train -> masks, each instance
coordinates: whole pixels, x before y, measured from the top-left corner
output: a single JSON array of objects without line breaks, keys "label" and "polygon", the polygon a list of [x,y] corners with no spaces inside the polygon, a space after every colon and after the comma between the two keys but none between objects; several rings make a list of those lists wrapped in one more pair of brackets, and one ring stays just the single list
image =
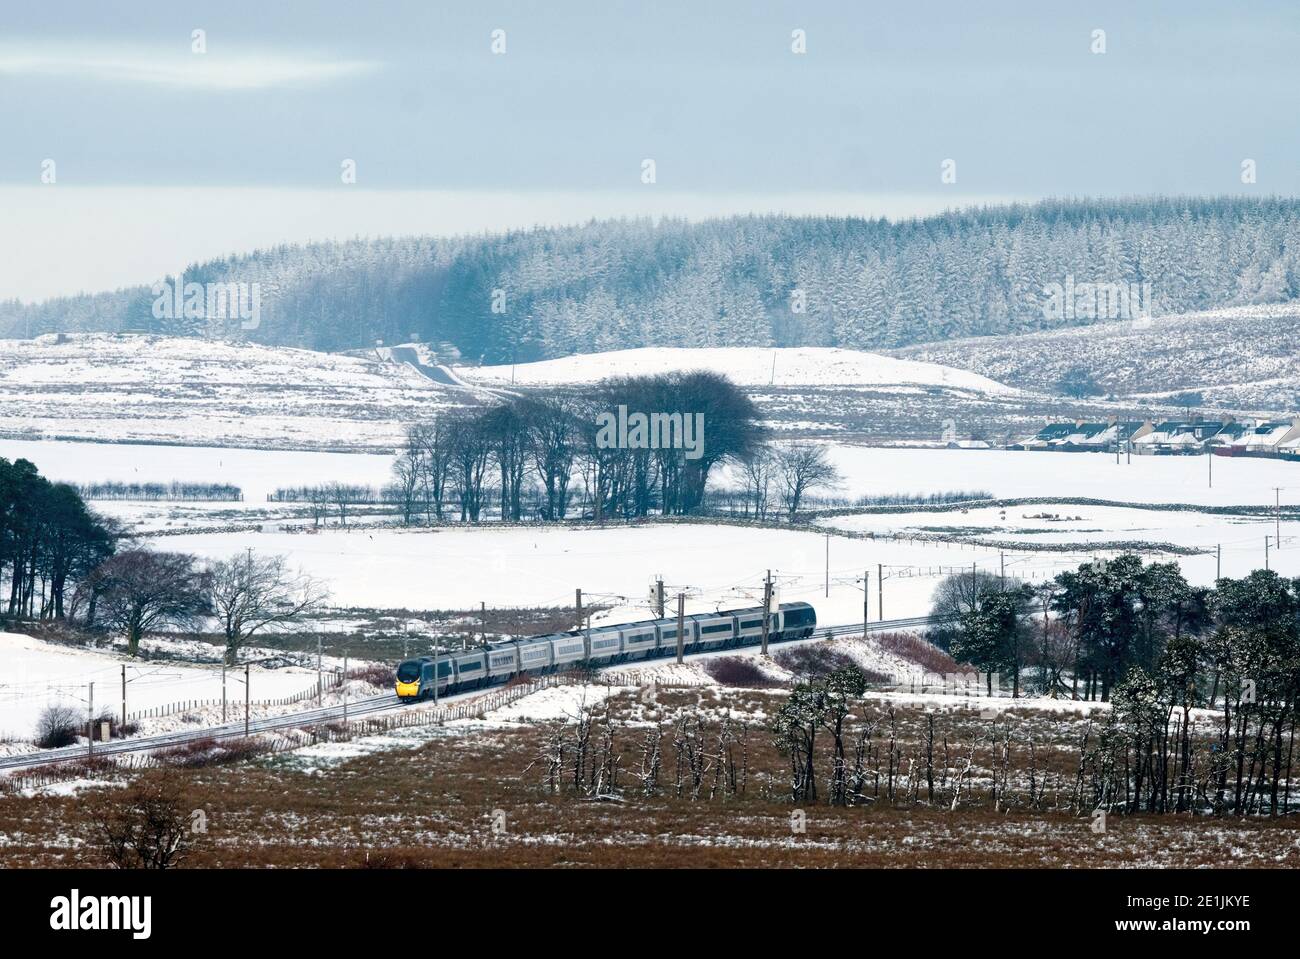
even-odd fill
[{"label": "train", "polygon": [[[561,671],[585,663],[596,667],[676,655],[678,619],[672,617],[491,643],[477,649],[405,659],[397,666],[395,688],[399,700],[411,701],[487,687],[519,676]],[[684,616],[683,651],[691,654],[760,644],[762,640],[764,607],[756,607]],[[811,637],[816,627],[816,611],[808,602],[782,603],[770,613],[769,644]]]}]

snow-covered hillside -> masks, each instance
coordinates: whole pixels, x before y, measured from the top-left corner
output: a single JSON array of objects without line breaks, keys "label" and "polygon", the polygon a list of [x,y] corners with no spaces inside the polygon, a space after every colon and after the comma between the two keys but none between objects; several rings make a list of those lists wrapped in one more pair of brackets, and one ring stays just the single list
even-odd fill
[{"label": "snow-covered hillside", "polygon": [[11,438],[65,438],[279,448],[330,449],[393,448],[400,444],[406,422],[433,410],[467,401],[466,391],[432,381],[410,365],[379,355],[340,355],[290,348],[149,335],[83,334],[0,341],[0,432]]},{"label": "snow-covered hillside", "polygon": [[1019,335],[994,336],[927,344],[891,351],[898,358],[942,364],[980,372],[1025,389],[1053,393],[1064,372],[1077,367],[1088,369],[1103,392],[1134,404],[1139,412],[1166,404],[1178,405],[1178,393],[1199,391],[1207,408],[1276,413],[1293,412],[1300,403],[1300,304],[1247,306]]},{"label": "snow-covered hillside", "polygon": [[940,386],[991,394],[1006,394],[1019,392],[977,373],[927,362],[904,360],[873,353],[834,348],[788,348],[780,349],[735,347],[727,348],[646,348],[582,355],[526,364],[456,369],[466,381],[490,384],[548,385],[589,383],[619,375],[649,375],[677,371],[710,370],[722,373],[741,386]]}]

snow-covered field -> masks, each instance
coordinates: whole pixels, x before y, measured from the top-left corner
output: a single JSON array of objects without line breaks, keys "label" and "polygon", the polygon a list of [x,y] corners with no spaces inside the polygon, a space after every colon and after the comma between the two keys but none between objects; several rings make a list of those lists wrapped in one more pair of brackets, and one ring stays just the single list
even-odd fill
[{"label": "snow-covered field", "polygon": [[1068,453],[1035,451],[908,449],[834,445],[830,457],[845,478],[840,493],[851,498],[865,494],[908,492],[920,494],[953,490],[983,489],[998,497],[1087,497],[1131,502],[1274,506],[1274,487],[1283,487],[1282,500],[1300,503],[1300,463],[1266,459],[1214,457],[1212,488],[1207,456],[1133,456],[1130,461],[1102,453]]},{"label": "snow-covered field", "polygon": [[[105,711],[120,715],[122,696],[122,666],[126,667],[128,713],[190,700],[221,700],[221,667],[132,660],[104,652],[49,643],[20,634],[0,633],[0,736],[25,739],[31,736],[41,712],[49,705],[65,704],[84,714],[88,707],[89,685],[94,682],[95,714]],[[251,667],[251,699],[256,700],[279,699],[300,693],[315,684],[315,671],[291,667],[271,670]],[[242,669],[229,675],[227,693],[229,701],[243,703]]]},{"label": "snow-covered field", "polygon": [[[333,529],[310,535],[270,532],[258,534],[184,534],[167,538],[166,547],[222,559],[250,545],[259,552],[280,553],[330,585],[335,605],[384,608],[467,609],[481,602],[500,607],[569,605],[577,587],[595,604],[613,604],[605,619],[616,622],[649,616],[648,588],[656,574],[663,574],[670,594],[687,589],[689,613],[758,604],[765,570],[771,568],[783,601],[813,602],[823,625],[861,622],[863,599],[859,580],[869,572],[871,619],[879,616],[878,564],[883,564],[885,619],[927,614],[933,590],[942,576],[972,568],[996,573],[1005,557],[1008,573],[1031,582],[1047,578],[1099,555],[1085,546],[1065,552],[1004,551],[959,543],[827,537],[817,532],[700,524],[654,525],[633,527],[583,528],[548,527],[496,529],[489,527],[439,530]],[[1151,556],[1147,559],[1177,560],[1191,580],[1208,585],[1215,577],[1215,556]],[[1257,553],[1224,551],[1224,574],[1241,573],[1262,563],[1262,539]],[[1273,568],[1300,576],[1300,550],[1292,548],[1273,553]]]},{"label": "snow-covered field", "polygon": [[[979,489],[1001,498],[1033,496],[1086,497],[1130,502],[1273,506],[1275,487],[1283,487],[1282,501],[1300,502],[1300,463],[1264,459],[1214,457],[1212,488],[1206,456],[1134,456],[1117,464],[1112,454],[889,448],[829,444],[830,456],[844,478],[835,494],[851,499],[864,495],[917,494]],[[73,482],[112,480],[135,482],[182,480],[231,483],[244,489],[245,505],[265,505],[265,495],[278,487],[330,482],[380,486],[390,481],[393,453],[342,453],[257,450],[210,447],[108,444],[0,439],[0,457],[31,459],[46,477]],[[739,482],[733,470],[720,470],[716,481],[725,486]],[[235,504],[218,504],[222,510]]]},{"label": "snow-covered field", "polygon": [[[371,454],[209,447],[0,439],[0,457],[9,459],[26,458],[33,462],[43,475],[57,481],[80,483],[110,480],[139,483],[181,481],[233,484],[243,489],[245,503],[220,503],[213,506],[222,509],[265,506],[266,495],[281,487],[300,486],[332,481],[348,484],[381,486],[391,480],[392,452]],[[95,503],[96,507],[111,512],[122,503]]]},{"label": "snow-covered field", "polygon": [[[1284,520],[1280,546],[1276,538],[1274,517],[1103,506],[1083,506],[1065,503],[1048,503],[1029,506],[968,508],[940,512],[872,513],[828,517],[817,522],[823,528],[881,535],[928,537],[961,537],[975,541],[1021,544],[1062,545],[1074,550],[1106,549],[1106,544],[1121,542],[1165,543],[1201,551],[1222,550],[1224,575],[1241,575],[1264,562],[1265,536],[1270,538],[1270,559],[1287,565],[1289,558],[1283,554],[1298,548],[1294,522]],[[1009,568],[1016,568],[1022,560],[1009,561]]]},{"label": "snow-covered field", "polygon": [[456,373],[468,382],[488,384],[547,385],[594,383],[612,375],[651,375],[683,370],[708,370],[722,373],[741,386],[839,385],[852,386],[943,386],[996,394],[1016,393],[1013,389],[981,375],[933,363],[904,360],[872,353],[834,348],[790,348],[776,349],[731,347],[725,348],[646,348],[573,356],[552,360],[514,365],[456,368]]},{"label": "snow-covered field", "polygon": [[129,334],[73,334],[61,343],[53,334],[32,340],[0,340],[0,432],[13,437],[64,437],[114,442],[137,441],[303,449],[392,449],[401,443],[406,423],[433,410],[465,402],[464,392],[433,382],[412,367],[381,355],[348,355],[198,339]]}]

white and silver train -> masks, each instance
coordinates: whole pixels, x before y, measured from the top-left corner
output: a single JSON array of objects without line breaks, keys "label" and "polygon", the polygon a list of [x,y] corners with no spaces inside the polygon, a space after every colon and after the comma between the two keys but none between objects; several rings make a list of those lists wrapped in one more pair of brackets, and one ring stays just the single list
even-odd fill
[{"label": "white and silver train", "polygon": [[[403,660],[396,670],[396,693],[402,700],[417,700],[433,696],[436,681],[438,696],[505,682],[515,675],[562,671],[581,663],[602,666],[675,655],[677,648],[677,621],[675,617],[493,643],[481,649]],[[763,607],[689,615],[684,618],[683,652],[694,653],[761,644],[763,628]],[[816,625],[815,609],[805,602],[783,604],[771,612],[769,644],[811,637]]]}]

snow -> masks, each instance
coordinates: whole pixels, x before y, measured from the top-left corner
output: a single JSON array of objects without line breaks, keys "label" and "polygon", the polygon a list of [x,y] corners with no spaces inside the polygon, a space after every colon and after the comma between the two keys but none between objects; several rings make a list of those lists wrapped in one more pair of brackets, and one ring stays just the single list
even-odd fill
[{"label": "snow", "polygon": [[48,335],[34,340],[0,340],[0,422],[6,435],[21,437],[61,437],[115,442],[140,441],[283,448],[393,448],[401,443],[406,424],[431,410],[465,403],[465,391],[436,384],[409,365],[374,354],[330,354],[308,350],[189,338],[118,334],[69,334],[63,343]]},{"label": "snow", "polygon": [[1213,457],[1213,487],[1209,485],[1209,467],[1207,455],[1121,457],[1117,465],[1114,454],[992,450],[949,450],[870,447],[830,444],[830,458],[846,479],[838,492],[850,498],[868,494],[908,492],[917,494],[982,488],[1001,498],[1034,496],[1085,497],[1147,503],[1187,503],[1207,505],[1274,505],[1274,486],[1290,487],[1300,494],[1300,463],[1258,458]]},{"label": "snow", "polygon": [[598,705],[610,696],[620,692],[619,687],[592,684],[588,685],[569,685],[550,687],[531,694],[491,712],[492,722],[541,722],[576,719],[583,708],[590,708]]},{"label": "snow", "polygon": [[[23,457],[33,462],[44,476],[56,481],[79,483],[113,480],[128,482],[169,482],[173,480],[196,482],[227,483],[242,488],[245,502],[215,504],[223,510],[266,506],[266,495],[281,487],[303,486],[332,481],[358,485],[382,486],[391,480],[392,453],[378,454],[245,449],[216,447],[124,444],[92,444],[63,441],[36,441],[0,439],[0,456],[12,460]],[[115,503],[91,504],[113,511],[133,504]]]},{"label": "snow", "polygon": [[545,385],[593,383],[612,376],[658,374],[682,370],[710,370],[722,373],[740,386],[830,385],[863,386],[910,385],[940,386],[1007,395],[1021,392],[978,374],[926,362],[903,360],[872,353],[836,348],[788,348],[778,349],[729,347],[725,348],[645,348],[573,356],[512,366],[458,367],[455,372],[467,382],[494,384]]},{"label": "snow", "polygon": [[[83,715],[88,708],[88,684],[94,681],[95,715],[105,711],[120,715],[122,666],[126,665],[128,713],[185,701],[221,698],[221,668],[196,666],[168,662],[132,660],[91,649],[55,644],[16,633],[0,633],[0,735],[24,739],[31,738],[41,712],[50,704],[68,705]],[[251,668],[252,700],[279,699],[298,693],[315,684],[315,671],[293,668],[270,670]],[[242,669],[228,678],[228,697],[232,703],[243,700]]]}]

